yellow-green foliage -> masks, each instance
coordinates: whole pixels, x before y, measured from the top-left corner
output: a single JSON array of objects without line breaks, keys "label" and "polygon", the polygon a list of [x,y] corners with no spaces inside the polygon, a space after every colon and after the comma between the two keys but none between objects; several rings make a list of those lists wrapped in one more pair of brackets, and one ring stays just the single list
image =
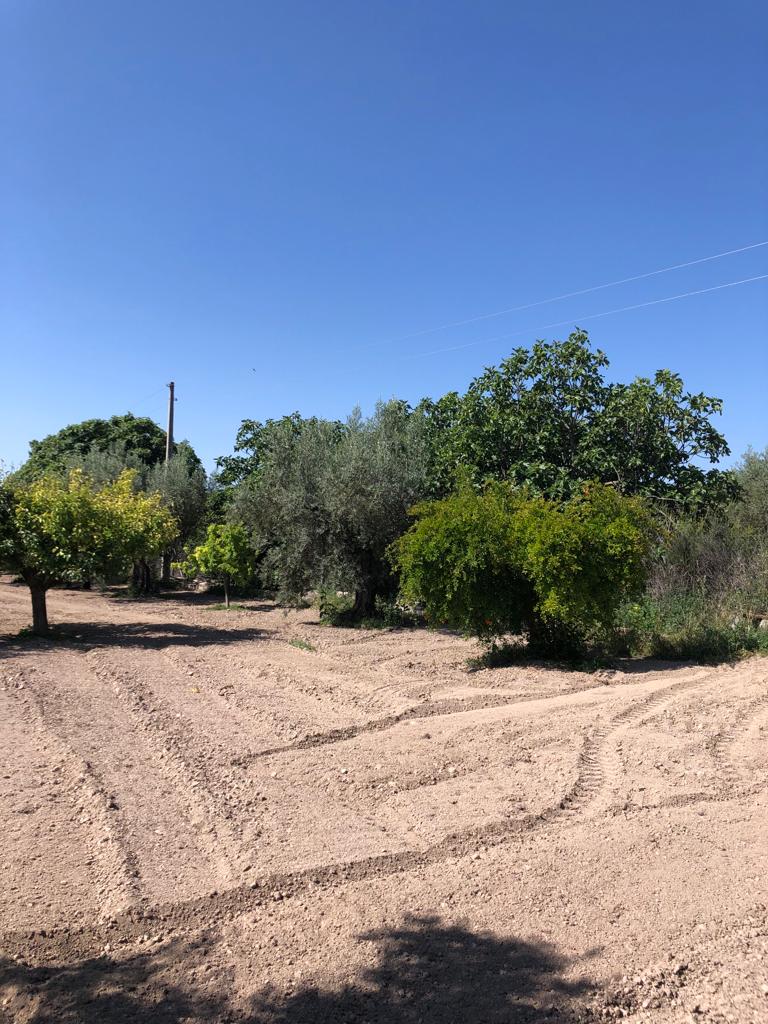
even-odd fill
[{"label": "yellow-green foliage", "polygon": [[212,524],[208,527],[205,542],[195,548],[184,563],[175,563],[176,567],[189,576],[201,575],[222,583],[224,587],[227,608],[229,606],[229,592],[231,584],[246,584],[254,573],[254,554],[249,542],[248,534],[243,527],[237,524]]},{"label": "yellow-green foliage", "polygon": [[47,477],[12,489],[5,519],[3,557],[6,566],[22,575],[27,582],[33,581],[43,586],[124,572],[134,558],[154,556],[175,537],[177,530],[175,519],[163,505],[159,494],[135,493],[133,487],[134,472],[128,469],[114,482],[99,488],[81,471],[73,470],[66,482],[56,477]]},{"label": "yellow-green foliage", "polygon": [[423,603],[427,617],[434,623],[449,625],[487,641],[512,633],[555,637],[561,631],[580,638],[611,625],[619,602],[642,587],[654,532],[652,520],[639,500],[623,497],[608,486],[592,483],[569,501],[555,502],[495,483],[479,495],[468,487],[441,501],[422,503],[413,510],[417,522],[390,548],[393,561],[400,573],[403,598],[410,603]]}]

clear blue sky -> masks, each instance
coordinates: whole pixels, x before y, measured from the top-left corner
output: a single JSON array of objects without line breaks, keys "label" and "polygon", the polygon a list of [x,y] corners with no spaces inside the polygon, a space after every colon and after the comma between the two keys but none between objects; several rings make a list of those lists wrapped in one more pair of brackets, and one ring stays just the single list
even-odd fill
[{"label": "clear blue sky", "polygon": [[582,323],[612,360],[612,376],[625,379],[666,365],[681,372],[690,388],[723,396],[727,411],[720,422],[735,452],[768,444],[768,280],[590,320],[594,313],[768,273],[768,247],[493,319],[402,340],[413,332],[623,278],[768,239],[768,7],[762,2],[611,3],[356,0],[341,2],[1,0],[0,31],[2,165],[0,458],[19,464],[29,441],[81,419],[131,410],[164,421],[166,381],[178,382],[177,436],[189,438],[208,465],[230,449],[240,420],[293,412],[337,416],[394,395],[413,400],[464,386],[483,366],[500,361],[514,345],[568,333],[550,322]]}]

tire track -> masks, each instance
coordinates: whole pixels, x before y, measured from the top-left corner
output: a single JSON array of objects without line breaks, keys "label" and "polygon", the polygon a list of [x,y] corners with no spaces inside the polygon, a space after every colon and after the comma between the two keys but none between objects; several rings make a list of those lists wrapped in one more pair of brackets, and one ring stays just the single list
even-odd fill
[{"label": "tire track", "polygon": [[650,714],[655,714],[678,694],[699,685],[713,675],[713,671],[705,670],[690,677],[657,690],[639,699],[620,711],[609,720],[595,726],[585,738],[579,761],[579,767],[576,780],[561,802],[560,808],[570,816],[580,814],[611,784],[620,780],[624,773],[618,764],[618,760],[606,751],[606,743],[612,735],[634,725]]},{"label": "tire track", "polygon": [[754,722],[768,707],[768,690],[747,702],[744,713],[731,727],[719,733],[710,746],[710,751],[717,766],[723,790],[730,792],[744,792],[745,795],[751,792],[757,792],[764,787],[765,783],[752,781],[750,785],[743,767],[734,759],[734,750],[745,737]]},{"label": "tire track", "polygon": [[[149,909],[131,908],[114,918],[111,926],[80,930],[76,933],[55,930],[38,936],[38,945],[45,956],[89,956],[106,942],[135,939],[160,924],[165,932],[211,927],[249,910],[311,892],[317,888],[334,888],[416,870],[469,854],[481,846],[496,846],[541,828],[570,822],[574,814],[594,799],[604,785],[607,776],[601,747],[610,734],[639,720],[650,711],[656,711],[676,695],[709,679],[713,672],[702,672],[691,678],[663,687],[640,699],[597,728],[586,738],[580,759],[581,767],[577,780],[563,799],[543,812],[498,820],[452,833],[426,850],[410,850],[383,854],[290,872],[272,873],[254,882],[185,901],[159,904]],[[0,945],[10,952],[29,947],[29,933],[8,933],[0,938]]]}]

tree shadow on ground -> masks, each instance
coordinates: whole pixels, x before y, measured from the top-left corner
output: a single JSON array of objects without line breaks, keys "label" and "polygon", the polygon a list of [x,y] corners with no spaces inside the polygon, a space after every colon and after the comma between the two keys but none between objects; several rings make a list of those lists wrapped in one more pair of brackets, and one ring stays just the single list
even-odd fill
[{"label": "tree shadow on ground", "polygon": [[[106,588],[100,593],[122,604],[134,604],[148,606],[155,604],[165,608],[170,603],[177,603],[186,607],[216,610],[216,606],[220,605],[224,597],[224,591],[213,588],[203,591],[174,588],[139,597],[132,596],[126,586],[121,585]],[[281,610],[280,606],[271,598],[260,595],[253,597],[247,595],[243,596],[235,588],[232,592],[232,603],[242,604],[246,611],[259,612],[268,612]]]},{"label": "tree shadow on ground", "polygon": [[252,977],[253,995],[232,996],[230,968],[217,962],[216,950],[205,943],[170,943],[157,952],[117,961],[104,957],[62,967],[32,967],[8,961],[0,962],[0,990],[23,1024],[181,1024],[227,1022],[234,1024],[340,1024],[347,1021],[374,1024],[528,1024],[537,1020],[564,1022],[579,1019],[580,998],[593,987],[588,981],[567,981],[563,976],[569,962],[549,944],[498,938],[457,926],[443,926],[437,918],[406,918],[400,927],[359,935],[358,941],[371,946],[371,964],[338,988],[305,987],[287,993],[265,985],[256,968]]},{"label": "tree shadow on ground", "polygon": [[219,628],[211,626],[190,625],[178,622],[142,623],[119,623],[115,624],[68,622],[53,624],[50,636],[45,637],[0,635],[0,658],[40,651],[49,652],[52,648],[63,647],[74,649],[101,647],[160,649],[177,646],[200,647],[266,639],[272,635],[272,631],[252,627],[244,628]]}]

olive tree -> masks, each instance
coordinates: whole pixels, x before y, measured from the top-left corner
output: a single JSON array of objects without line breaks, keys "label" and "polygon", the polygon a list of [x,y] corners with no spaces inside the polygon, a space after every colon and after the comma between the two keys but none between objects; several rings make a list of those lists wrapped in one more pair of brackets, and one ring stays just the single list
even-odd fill
[{"label": "olive tree", "polygon": [[423,417],[415,415],[404,401],[380,403],[371,417],[365,417],[357,410],[344,422],[289,417],[260,426],[256,467],[239,487],[233,511],[250,530],[256,549],[262,553],[261,572],[273,577],[284,600],[295,600],[308,589],[332,588],[354,592],[353,619],[372,613],[377,597],[394,592],[397,586],[385,554],[388,546],[408,525],[408,508],[423,495],[427,454]]}]

